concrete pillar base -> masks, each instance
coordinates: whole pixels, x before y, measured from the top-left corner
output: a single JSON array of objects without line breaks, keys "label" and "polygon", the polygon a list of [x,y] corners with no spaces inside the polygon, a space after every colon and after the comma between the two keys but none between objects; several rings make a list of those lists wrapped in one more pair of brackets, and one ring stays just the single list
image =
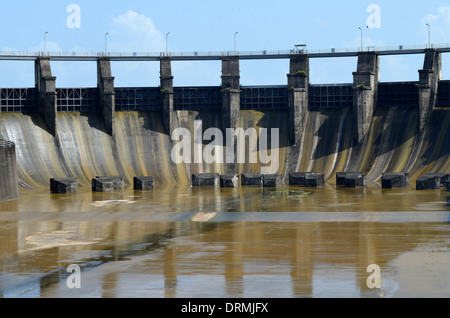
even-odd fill
[{"label": "concrete pillar base", "polygon": [[255,185],[256,186],[261,186],[262,184],[262,175],[259,173],[242,173],[241,176],[241,185],[247,186],[251,186]]},{"label": "concrete pillar base", "polygon": [[305,187],[321,187],[325,185],[325,178],[324,174],[320,174],[314,173],[315,174],[310,174],[306,176],[305,181]]},{"label": "concrete pillar base", "polygon": [[278,187],[282,185],[282,175],[280,174],[265,174],[261,177],[263,177],[263,187]]},{"label": "concrete pillar base", "polygon": [[152,190],[154,187],[154,177],[152,176],[137,176],[139,177],[134,177],[133,182],[135,191],[136,190]]},{"label": "concrete pillar base", "polygon": [[219,174],[217,173],[201,173],[197,174],[192,174],[192,185],[195,186],[218,186],[219,184]]},{"label": "concrete pillar base", "polygon": [[63,193],[73,193],[77,192],[78,188],[78,182],[76,178],[51,178],[50,181],[50,190],[51,192],[60,194]]},{"label": "concrete pillar base", "polygon": [[92,179],[92,191],[104,192],[105,191],[111,191],[117,189],[123,189],[124,187],[124,178],[120,176],[96,176],[98,177]]},{"label": "concrete pillar base", "polygon": [[393,188],[401,188],[405,187],[410,184],[409,183],[409,174],[407,173],[383,173],[381,178],[382,188],[390,189]]},{"label": "concrete pillar base", "polygon": [[439,176],[433,175],[424,175],[419,177],[416,181],[416,190],[436,189],[440,189],[441,184],[441,180]]},{"label": "concrete pillar base", "polygon": [[340,186],[353,187],[361,187],[366,186],[367,183],[365,174],[360,172],[340,172],[336,173],[336,185]]},{"label": "concrete pillar base", "polygon": [[225,175],[221,175],[220,178],[220,187],[225,188],[223,187],[228,187],[235,188],[239,186],[239,178],[237,174],[227,174]]},{"label": "concrete pillar base", "polygon": [[440,186],[445,188],[447,181],[450,181],[450,174],[444,173],[428,173],[424,176],[434,176],[438,177],[440,181]]},{"label": "concrete pillar base", "polygon": [[320,174],[312,172],[293,172],[289,173],[289,185],[296,185],[308,187],[313,187],[324,186],[325,184],[325,178],[324,174]]}]

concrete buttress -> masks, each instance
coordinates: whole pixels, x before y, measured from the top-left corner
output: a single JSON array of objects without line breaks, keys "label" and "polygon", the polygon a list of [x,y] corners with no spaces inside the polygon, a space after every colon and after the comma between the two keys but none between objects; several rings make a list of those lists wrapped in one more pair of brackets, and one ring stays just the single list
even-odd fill
[{"label": "concrete buttress", "polygon": [[354,127],[354,143],[357,145],[361,143],[369,130],[373,115],[376,106],[377,100],[379,76],[379,56],[374,52],[359,52],[358,57],[357,71],[353,73],[353,105]]},{"label": "concrete buttress", "polygon": [[300,140],[305,122],[306,114],[308,110],[308,100],[309,78],[309,56],[306,54],[299,53],[301,54],[292,54],[290,57],[290,70],[288,75],[287,73],[288,81],[288,109],[289,115],[288,130],[291,141],[295,144]]},{"label": "concrete buttress", "polygon": [[43,116],[46,123],[51,134],[55,136],[57,129],[56,119],[57,113],[57,104],[56,81],[56,77],[52,76],[50,64],[50,57],[39,57],[35,62],[35,78],[36,88],[38,96],[38,109],[39,113]]},{"label": "concrete buttress", "polygon": [[419,83],[418,87],[419,103],[419,118],[420,122],[419,124],[420,130],[421,132],[424,128],[436,104],[439,80],[441,80],[441,54],[434,49],[426,49],[423,69],[419,70]]},{"label": "concrete buttress", "polygon": [[106,57],[100,57],[97,62],[97,68],[99,99],[99,103],[100,111],[103,117],[108,133],[112,135],[113,131],[115,111],[115,99],[114,82],[114,78],[111,74],[110,58]]}]

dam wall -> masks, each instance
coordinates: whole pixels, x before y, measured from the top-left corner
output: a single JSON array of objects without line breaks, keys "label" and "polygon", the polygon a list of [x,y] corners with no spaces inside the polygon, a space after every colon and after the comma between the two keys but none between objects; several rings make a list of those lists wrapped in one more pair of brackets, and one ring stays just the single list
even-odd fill
[{"label": "dam wall", "polygon": [[[156,185],[171,184],[190,184],[190,174],[212,172],[223,174],[227,173],[225,163],[189,162],[174,163],[170,155],[175,143],[166,132],[161,112],[122,111],[115,114],[114,129],[122,133],[109,134],[100,114],[71,112],[59,113],[57,117],[58,130],[55,138],[48,130],[41,114],[3,113],[2,136],[15,143],[17,151],[17,174],[20,186],[31,189],[48,186],[50,178],[76,177],[81,186],[89,187],[92,178],[98,175],[122,175],[130,186],[134,176],[154,176]],[[260,172],[262,167],[271,166],[286,177],[290,171],[306,171],[324,173],[328,182],[335,182],[335,173],[341,171],[361,171],[367,173],[368,181],[378,182],[383,172],[409,172],[412,182],[421,175],[430,172],[437,173],[450,170],[450,144],[448,128],[445,124],[450,118],[450,109],[436,109],[430,119],[431,124],[419,134],[419,111],[401,107],[377,108],[374,114],[370,128],[364,142],[356,147],[353,143],[353,115],[350,108],[330,109],[308,112],[303,136],[300,143],[292,146],[286,124],[289,115],[287,110],[282,111],[270,110],[262,111],[244,110],[240,112],[240,121],[243,128],[280,128],[278,154],[272,158],[278,162],[262,165],[258,154],[258,163],[249,162],[249,142],[241,146],[246,154],[246,162],[237,165],[237,173],[248,172]],[[201,121],[203,133],[207,128],[218,127],[222,123],[221,113],[215,112],[175,111],[180,126],[194,132],[194,121]],[[202,145],[203,151],[210,141],[206,141]],[[191,146],[194,153],[194,133]]]},{"label": "dam wall", "polygon": [[[450,171],[448,123],[450,119],[450,84],[439,77],[429,77],[429,90],[423,74],[440,74],[439,52],[426,52],[424,67],[417,82],[383,83],[378,82],[379,61],[374,52],[359,55],[353,84],[316,85],[309,83],[309,55],[301,53],[291,55],[289,72],[286,85],[258,87],[242,87],[239,83],[239,58],[226,56],[222,60],[222,87],[174,87],[169,57],[161,58],[161,86],[157,88],[132,88],[114,87],[114,78],[111,73],[108,58],[98,59],[98,87],[82,89],[60,88],[53,84],[58,80],[52,76],[48,59],[37,59],[36,87],[20,89],[0,88],[1,120],[0,137],[15,143],[17,158],[17,180],[21,188],[32,189],[48,187],[51,178],[76,177],[81,187],[88,187],[95,176],[122,175],[129,186],[135,176],[154,176],[156,185],[173,184],[190,185],[192,173],[223,173],[264,172],[283,175],[285,183],[289,172],[311,172],[324,173],[327,182],[335,182],[335,172],[356,171],[367,173],[368,182],[379,182],[383,172],[408,172],[412,182],[424,173]],[[244,143],[234,143],[232,163],[227,161],[226,128],[242,128],[249,136]],[[174,138],[174,132],[189,132],[189,156],[178,162],[173,156],[184,137]],[[196,152],[213,154],[214,162],[194,157]],[[213,128],[223,133],[221,141],[210,135]],[[237,162],[237,153],[244,153],[244,162]],[[269,144],[261,143],[264,138]]]}]

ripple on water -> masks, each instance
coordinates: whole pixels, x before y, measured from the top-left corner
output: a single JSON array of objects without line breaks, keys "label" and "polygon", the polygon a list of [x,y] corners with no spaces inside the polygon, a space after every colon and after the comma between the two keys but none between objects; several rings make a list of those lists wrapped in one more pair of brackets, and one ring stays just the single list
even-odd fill
[{"label": "ripple on water", "polygon": [[414,210],[423,211],[431,211],[442,210],[442,208],[447,206],[447,202],[443,201],[436,201],[432,202],[428,202],[417,204],[413,207]]}]

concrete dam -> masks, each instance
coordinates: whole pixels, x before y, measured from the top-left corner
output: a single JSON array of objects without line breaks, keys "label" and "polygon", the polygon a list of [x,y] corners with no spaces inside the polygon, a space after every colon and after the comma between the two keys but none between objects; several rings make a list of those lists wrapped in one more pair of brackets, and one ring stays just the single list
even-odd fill
[{"label": "concrete dam", "polygon": [[[449,151],[450,81],[441,79],[441,58],[450,48],[402,49],[392,50],[307,52],[303,51],[215,54],[192,53],[166,54],[0,54],[0,59],[34,61],[36,86],[26,88],[0,88],[0,297],[112,297],[190,298],[203,297],[245,298],[312,297],[449,297],[450,222],[448,182],[420,192],[414,184],[428,173],[449,175],[450,169]],[[173,86],[172,61],[212,59],[222,61],[222,83],[216,86],[183,87]],[[283,58],[290,67],[284,84],[267,86],[244,86],[240,77],[240,60]],[[120,60],[160,63],[160,87],[117,87],[110,64]],[[338,59],[342,56],[356,57],[352,84],[311,84],[309,60],[325,57]],[[52,61],[86,61],[97,61],[97,86],[82,88],[60,87],[51,67]],[[408,82],[381,82],[379,57],[388,54],[417,54],[425,58],[416,80]],[[238,187],[192,186],[200,173],[240,176]],[[246,186],[243,182],[245,173],[279,175],[283,178],[281,186]],[[409,185],[397,190],[383,187],[384,173],[408,173]],[[99,191],[92,186],[97,177],[123,177],[123,187],[118,190]],[[320,186],[312,187],[290,184],[294,173],[314,172],[321,177]],[[339,186],[342,172],[356,172],[365,174],[367,185],[353,187]],[[53,178],[78,179],[74,193],[54,193]],[[153,177],[154,190],[133,188],[134,177]],[[370,266],[379,265],[382,287],[369,287]],[[81,288],[70,288],[74,264],[80,268]],[[244,131],[245,143],[226,133]]]},{"label": "concrete dam", "polygon": [[[151,88],[128,88],[114,87],[114,78],[110,66],[111,56],[96,57],[98,68],[98,87],[82,89],[70,88],[57,88],[57,80],[51,73],[51,56],[35,56],[36,88],[1,88],[1,139],[14,143],[17,163],[17,176],[19,187],[25,189],[48,188],[51,178],[76,177],[81,187],[90,187],[92,179],[97,176],[124,176],[126,184],[131,185],[134,176],[154,176],[156,185],[175,184],[191,184],[192,173],[229,173],[260,172],[262,167],[267,165],[260,162],[249,162],[249,149],[258,142],[239,144],[246,156],[246,161],[242,163],[172,162],[171,153],[177,141],[170,138],[173,131],[179,127],[187,128],[194,144],[194,121],[201,121],[203,134],[208,128],[244,128],[267,129],[269,136],[272,128],[279,128],[278,156],[272,157],[272,173],[282,174],[285,182],[290,172],[312,172],[323,173],[327,182],[334,185],[336,172],[364,172],[368,182],[379,182],[384,172],[408,172],[412,182],[425,173],[444,173],[450,171],[449,151],[450,83],[441,79],[441,50],[427,49],[416,53],[424,53],[425,59],[416,82],[386,83],[379,82],[379,52],[357,52],[358,60],[353,77],[355,82],[348,84],[314,85],[309,83],[309,59],[315,56],[301,52],[294,52],[279,58],[289,58],[290,67],[286,85],[274,86],[242,87],[239,80],[239,56],[222,56],[222,85],[218,87],[173,87],[170,56],[160,56],[161,86]],[[208,146],[211,140],[203,140],[203,149]],[[269,149],[257,149],[259,155]]]}]

